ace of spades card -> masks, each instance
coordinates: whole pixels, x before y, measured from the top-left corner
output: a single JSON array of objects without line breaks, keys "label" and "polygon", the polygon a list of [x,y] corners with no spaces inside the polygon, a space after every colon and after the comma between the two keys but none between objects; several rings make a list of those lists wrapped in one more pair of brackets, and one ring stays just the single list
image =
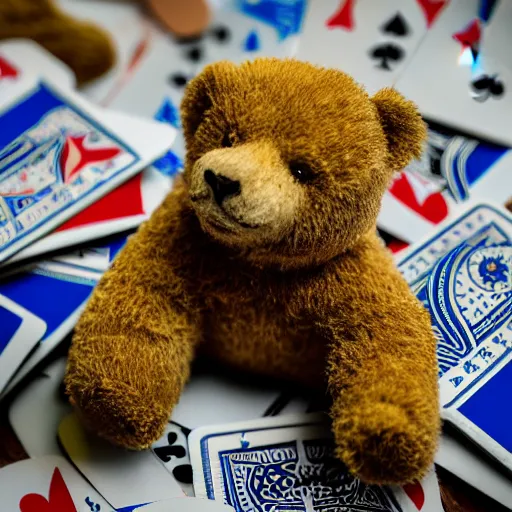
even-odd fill
[{"label": "ace of spades card", "polygon": [[310,2],[300,40],[297,58],[328,67],[338,68],[351,75],[372,94],[381,88],[393,85],[400,74],[407,66],[412,59],[415,51],[427,32],[442,14],[447,0],[395,0],[391,1],[371,0],[324,0],[316,2]]},{"label": "ace of spades card", "polygon": [[[491,55],[497,50],[485,51],[485,38],[499,13],[500,2],[507,4],[509,0],[501,0],[490,14],[483,19],[478,15],[480,2],[476,0],[453,0],[424,40],[410,64],[397,81],[396,88],[407,97],[417,104],[421,112],[426,118],[477,136],[506,145],[512,145],[512,130],[510,129],[509,114],[512,110],[512,71],[504,65],[499,65],[500,55]],[[500,51],[508,52],[506,47]]]}]

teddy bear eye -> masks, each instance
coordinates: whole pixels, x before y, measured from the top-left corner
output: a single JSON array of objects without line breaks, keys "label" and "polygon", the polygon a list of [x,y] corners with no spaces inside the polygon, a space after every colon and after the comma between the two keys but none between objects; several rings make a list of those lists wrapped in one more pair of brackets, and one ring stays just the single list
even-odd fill
[{"label": "teddy bear eye", "polygon": [[232,147],[233,145],[232,137],[231,136],[229,132],[226,132],[224,135],[221,143],[223,147]]},{"label": "teddy bear eye", "polygon": [[314,173],[309,165],[303,162],[292,162],[288,165],[292,174],[299,182],[304,183],[311,181],[314,177]]}]

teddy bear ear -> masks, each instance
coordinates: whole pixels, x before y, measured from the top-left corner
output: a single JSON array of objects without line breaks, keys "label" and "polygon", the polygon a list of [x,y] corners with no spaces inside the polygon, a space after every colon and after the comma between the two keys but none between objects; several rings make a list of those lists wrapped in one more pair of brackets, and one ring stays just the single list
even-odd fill
[{"label": "teddy bear ear", "polygon": [[421,156],[427,136],[426,125],[414,103],[405,99],[397,90],[386,88],[379,91],[373,96],[372,100],[376,107],[387,139],[391,166],[393,171],[402,169],[413,159]]},{"label": "teddy bear ear", "polygon": [[184,135],[187,142],[191,141],[204,116],[205,112],[212,106],[215,96],[222,93],[227,88],[229,80],[235,69],[235,65],[227,61],[219,61],[204,68],[204,70],[188,83],[181,105],[181,119]]}]

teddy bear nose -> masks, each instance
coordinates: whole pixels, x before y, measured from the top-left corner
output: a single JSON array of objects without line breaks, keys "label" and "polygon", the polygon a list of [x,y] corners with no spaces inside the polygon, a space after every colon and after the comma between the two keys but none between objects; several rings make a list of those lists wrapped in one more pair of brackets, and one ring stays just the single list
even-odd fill
[{"label": "teddy bear nose", "polygon": [[222,175],[216,173],[209,169],[204,171],[204,178],[206,182],[211,188],[216,202],[220,205],[226,197],[231,196],[238,195],[241,189],[239,181],[232,180]]}]

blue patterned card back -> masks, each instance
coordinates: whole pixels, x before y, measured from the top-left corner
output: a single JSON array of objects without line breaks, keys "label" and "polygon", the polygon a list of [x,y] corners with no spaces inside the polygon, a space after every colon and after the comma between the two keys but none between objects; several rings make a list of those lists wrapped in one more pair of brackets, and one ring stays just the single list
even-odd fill
[{"label": "blue patterned card back", "polygon": [[442,415],[499,460],[512,468],[512,433],[504,425],[510,425],[510,412],[504,407],[512,381],[512,218],[504,211],[500,211],[488,205],[480,205],[469,210],[418,247],[411,250],[398,267],[430,314],[434,333],[437,339],[437,348]]},{"label": "blue patterned card back", "polygon": [[0,261],[5,259],[37,238],[48,232],[88,205],[96,197],[109,190],[113,181],[118,179],[121,174],[129,172],[140,159],[134,151],[102,126],[86,112],[70,102],[48,85],[40,82],[25,97],[19,98],[17,103],[8,107],[0,116],[0,204]]}]

